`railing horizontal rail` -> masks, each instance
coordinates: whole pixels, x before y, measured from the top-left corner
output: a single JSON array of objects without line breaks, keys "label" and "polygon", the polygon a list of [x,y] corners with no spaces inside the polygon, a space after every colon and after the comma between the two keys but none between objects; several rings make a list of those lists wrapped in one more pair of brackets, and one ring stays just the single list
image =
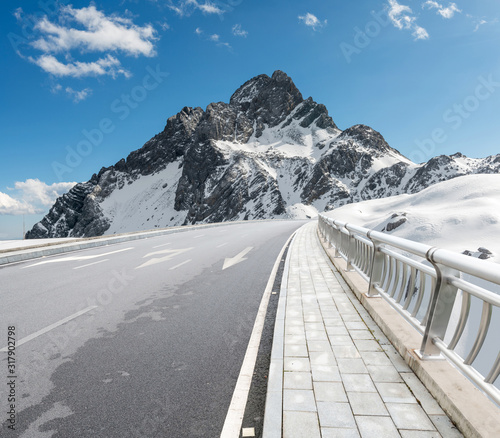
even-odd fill
[{"label": "railing horizontal rail", "polygon": [[[485,378],[473,364],[483,349],[491,326],[493,309],[500,309],[500,295],[475,283],[479,282],[489,282],[491,286],[500,288],[500,268],[496,264],[383,233],[319,215],[318,226],[320,233],[329,246],[334,248],[336,257],[341,256],[347,261],[347,270],[355,269],[369,284],[368,297],[381,296],[422,335],[422,344],[419,353],[423,360],[442,354],[500,406],[500,391],[494,384],[500,373],[500,348],[496,342],[495,360],[491,363]],[[473,314],[479,322],[471,347],[465,348],[464,334],[471,318],[471,298],[482,303],[480,314]],[[455,350],[462,340],[465,360]],[[459,314],[452,317],[454,305],[458,304]],[[448,334],[452,334],[450,343],[444,342]]]}]

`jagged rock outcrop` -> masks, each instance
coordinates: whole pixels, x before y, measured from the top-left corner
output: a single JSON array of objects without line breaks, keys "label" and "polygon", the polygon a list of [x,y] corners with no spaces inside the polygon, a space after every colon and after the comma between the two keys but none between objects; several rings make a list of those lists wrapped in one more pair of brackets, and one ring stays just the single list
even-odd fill
[{"label": "jagged rock outcrop", "polygon": [[168,119],[164,130],[113,166],[103,168],[88,181],[77,185],[57,200],[47,215],[27,233],[27,238],[89,236],[194,223],[278,217],[285,218],[311,217],[319,211],[328,210],[347,203],[405,193],[415,193],[437,182],[471,173],[499,173],[500,155],[481,159],[470,159],[460,154],[436,157],[423,164],[415,164],[390,147],[380,133],[365,125],[356,125],[341,132],[329,115],[326,107],[310,98],[304,99],[290,77],[278,70],[272,76],[260,75],[246,82],[231,97],[229,103],[211,103],[206,109],[186,107]]}]

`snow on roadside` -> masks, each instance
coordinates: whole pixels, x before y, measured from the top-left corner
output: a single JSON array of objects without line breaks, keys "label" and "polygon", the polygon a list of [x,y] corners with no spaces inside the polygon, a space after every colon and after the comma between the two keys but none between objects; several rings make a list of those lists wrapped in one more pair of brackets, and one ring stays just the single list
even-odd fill
[{"label": "snow on roadside", "polygon": [[470,255],[482,258],[490,258],[490,261],[500,263],[500,175],[490,175],[481,174],[464,176],[438,183],[418,193],[410,195],[402,195],[350,204],[326,213],[330,217],[407,239],[459,252],[469,251]]},{"label": "snow on roadside", "polygon": [[64,243],[68,241],[73,241],[79,238],[45,238],[43,239],[37,239],[15,240],[0,240],[0,251],[27,247],[41,245],[49,243],[51,244],[56,243]]}]

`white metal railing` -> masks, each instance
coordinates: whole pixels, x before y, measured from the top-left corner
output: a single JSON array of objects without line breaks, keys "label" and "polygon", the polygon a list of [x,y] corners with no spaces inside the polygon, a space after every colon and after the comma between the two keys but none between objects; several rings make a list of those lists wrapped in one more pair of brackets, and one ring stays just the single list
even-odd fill
[{"label": "white metal railing", "polygon": [[[494,339],[492,360],[487,363],[485,377],[473,365],[482,349],[489,330],[493,312],[500,312],[500,295],[490,290],[500,286],[500,268],[497,264],[400,238],[319,215],[318,226],[320,234],[326,244],[335,249],[335,257],[343,257],[347,263],[347,270],[356,270],[369,284],[368,297],[381,296],[411,324],[423,336],[419,355],[423,360],[438,357],[442,354],[500,406],[500,390],[494,385],[500,373],[500,342]],[[477,304],[471,306],[472,299],[479,302],[482,309],[476,333],[470,346],[463,335],[465,328],[473,325],[470,318],[471,308],[477,309]],[[456,351],[459,342],[465,353],[462,358]],[[497,332],[489,336],[498,336]],[[500,315],[496,313],[497,321]]]}]

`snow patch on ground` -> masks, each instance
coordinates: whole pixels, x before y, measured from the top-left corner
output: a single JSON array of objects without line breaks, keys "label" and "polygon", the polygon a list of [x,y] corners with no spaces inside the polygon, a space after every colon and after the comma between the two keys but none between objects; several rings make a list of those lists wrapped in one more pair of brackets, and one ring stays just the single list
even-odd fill
[{"label": "snow patch on ground", "polygon": [[[480,248],[491,251],[490,260],[500,263],[500,175],[488,175],[480,174],[459,177],[436,184],[416,194],[402,195],[350,204],[325,213],[329,217],[415,241],[459,252],[470,251],[474,257],[483,253]],[[399,223],[398,227],[392,228]]]}]

